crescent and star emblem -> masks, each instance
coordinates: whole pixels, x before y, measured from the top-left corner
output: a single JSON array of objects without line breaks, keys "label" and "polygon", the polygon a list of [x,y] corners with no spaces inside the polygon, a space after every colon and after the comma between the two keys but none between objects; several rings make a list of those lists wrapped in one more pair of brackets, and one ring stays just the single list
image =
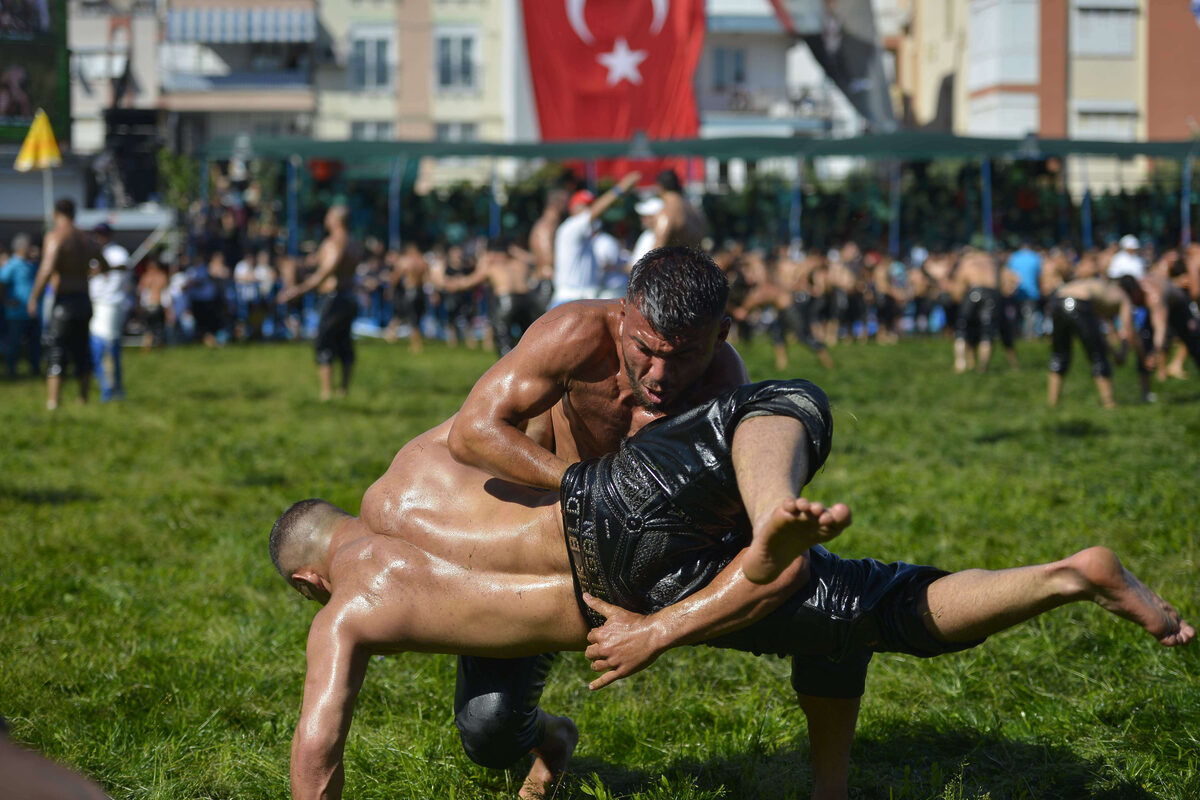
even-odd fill
[{"label": "crescent and star emblem", "polygon": [[[641,84],[642,80],[638,66],[649,55],[647,50],[631,50],[625,38],[619,36],[612,51],[598,55],[597,60],[608,69],[606,82],[610,86],[615,86],[624,79],[636,85]],[[567,19],[572,29],[585,44],[591,45],[595,44],[595,38],[588,27],[585,16],[586,0],[564,0]],[[650,0],[653,10],[650,32],[656,36],[662,31],[669,13],[670,0]]]}]

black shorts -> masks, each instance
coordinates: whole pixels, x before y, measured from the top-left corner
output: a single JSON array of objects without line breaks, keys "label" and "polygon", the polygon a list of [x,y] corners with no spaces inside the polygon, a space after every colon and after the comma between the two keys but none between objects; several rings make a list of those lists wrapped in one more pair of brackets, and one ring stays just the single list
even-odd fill
[{"label": "black shorts", "polygon": [[998,334],[999,317],[1002,297],[997,289],[985,287],[971,287],[960,305],[955,324],[956,337],[965,340],[973,347],[983,341],[992,342]]},{"label": "black shorts", "polygon": [[87,292],[72,292],[55,296],[54,304],[49,322],[45,329],[43,341],[47,352],[47,376],[63,376],[68,364],[73,362],[77,376],[81,377],[92,374],[92,363],[89,336],[89,324],[93,309]]},{"label": "black shorts", "polygon": [[1073,336],[1078,336],[1088,357],[1093,377],[1111,377],[1112,367],[1108,355],[1108,348],[1100,322],[1090,301],[1068,297],[1054,296],[1048,304],[1047,309],[1052,318],[1053,324],[1051,348],[1052,352],[1049,368],[1052,373],[1064,375],[1068,372],[1072,358],[1071,349]]},{"label": "black shorts", "polygon": [[354,363],[355,356],[351,332],[353,323],[358,311],[357,300],[352,292],[334,292],[322,296],[320,314],[316,336],[314,341],[316,360],[319,365],[329,365],[336,359],[347,365]]},{"label": "black shorts", "polygon": [[408,324],[419,331],[421,320],[426,311],[427,305],[425,293],[422,288],[398,288],[394,301],[394,318]]},{"label": "black shorts", "polygon": [[949,573],[936,568],[899,562],[887,563],[872,559],[842,559],[819,546],[810,549],[811,572],[808,584],[767,617],[743,629],[705,643],[712,646],[793,658],[792,686],[800,693],[829,697],[857,697],[863,694],[868,663],[875,652],[896,652],[925,658],[968,649],[982,642],[948,643],[934,638],[925,624],[925,591],[931,583]]}]

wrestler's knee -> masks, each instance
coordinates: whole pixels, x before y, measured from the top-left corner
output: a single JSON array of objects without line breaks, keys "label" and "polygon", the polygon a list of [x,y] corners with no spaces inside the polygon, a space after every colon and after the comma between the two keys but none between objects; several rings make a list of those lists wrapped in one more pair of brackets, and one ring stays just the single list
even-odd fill
[{"label": "wrestler's knee", "polygon": [[1096,357],[1091,360],[1091,373],[1093,377],[1111,378],[1112,374],[1112,368],[1110,363],[1106,357]]},{"label": "wrestler's knee", "polygon": [[494,692],[473,697],[456,711],[455,722],[464,750],[470,759],[481,766],[494,769],[508,768],[528,753],[538,743],[539,715],[537,708],[527,710],[514,705],[504,693]]}]

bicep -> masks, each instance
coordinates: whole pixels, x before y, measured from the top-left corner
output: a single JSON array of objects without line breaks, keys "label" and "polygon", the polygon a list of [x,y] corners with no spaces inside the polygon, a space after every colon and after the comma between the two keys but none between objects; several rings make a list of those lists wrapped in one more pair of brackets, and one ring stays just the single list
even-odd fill
[{"label": "bicep", "polygon": [[560,356],[555,350],[536,341],[538,337],[527,334],[520,344],[495,364],[483,375],[472,389],[464,403],[460,416],[472,421],[484,419],[517,425],[549,410],[565,393],[565,383],[560,372]]}]

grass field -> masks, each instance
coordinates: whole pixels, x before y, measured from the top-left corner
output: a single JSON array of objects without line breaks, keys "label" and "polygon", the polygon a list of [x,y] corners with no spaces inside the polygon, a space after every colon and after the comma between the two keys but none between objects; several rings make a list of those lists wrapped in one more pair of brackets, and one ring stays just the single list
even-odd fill
[{"label": "grass field", "polygon": [[[407,439],[453,413],[491,356],[433,345],[416,358],[404,346],[362,343],[357,380],[348,400],[320,405],[310,348],[301,344],[127,353],[127,402],[77,407],[70,400],[53,416],[44,411],[43,385],[30,381],[0,384],[0,709],[17,739],[96,778],[114,798],[278,798],[286,796],[289,743],[299,711],[307,624],[316,609],[278,579],[267,556],[266,536],[276,515],[294,500],[317,495],[356,512],[363,492]],[[935,563],[949,569],[1004,566],[1053,559],[1092,543],[1105,543],[1192,620],[1200,616],[1200,379],[1161,386],[1157,405],[1136,405],[1135,378],[1127,368],[1117,373],[1118,410],[1102,412],[1084,364],[1075,365],[1058,410],[1044,408],[1046,345],[1025,344],[1022,370],[954,376],[948,341],[906,341],[895,347],[848,345],[834,350],[840,369],[824,373],[807,351],[794,350],[792,374],[813,378],[829,392],[835,412],[834,452],[807,495],[852,506],[856,522],[832,548],[844,555]],[[851,796],[875,798],[1200,798],[1200,647],[1171,651],[1093,606],[1073,605],[994,638],[975,651],[929,660],[879,655],[872,666],[854,753]],[[652,669],[592,696],[583,655],[569,654],[557,663],[543,705],[577,719],[583,738],[559,797],[714,798],[807,798],[810,774],[804,721],[790,694],[786,661],[694,647],[668,653]],[[347,746],[348,798],[492,797],[515,794],[520,775],[475,768],[462,753],[452,724],[453,658],[413,654],[373,662]],[[775,377],[766,341],[742,348],[754,378]]]}]

